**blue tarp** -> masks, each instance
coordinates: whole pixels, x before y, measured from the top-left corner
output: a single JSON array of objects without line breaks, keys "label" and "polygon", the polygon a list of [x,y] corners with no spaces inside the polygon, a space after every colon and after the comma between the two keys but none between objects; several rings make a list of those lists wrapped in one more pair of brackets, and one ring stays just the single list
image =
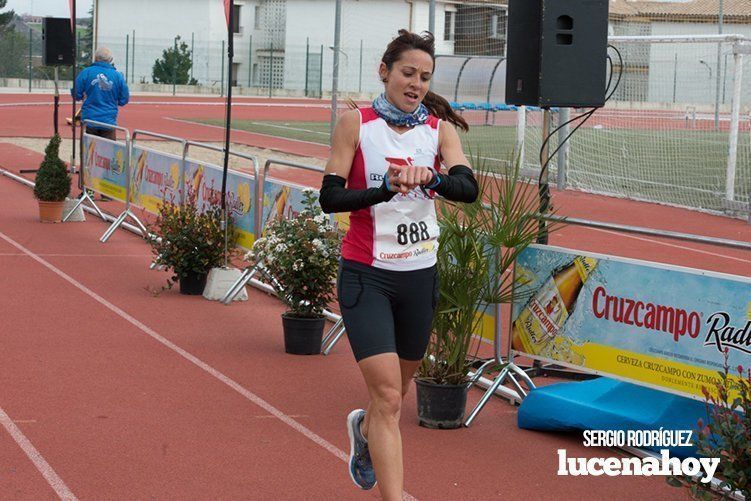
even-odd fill
[{"label": "blue tarp", "polygon": [[[698,419],[706,420],[706,408],[703,402],[604,377],[586,381],[561,383],[533,389],[523,401],[518,411],[518,427],[525,429],[544,431],[611,430],[673,430],[690,430],[696,433]],[[671,456],[682,458],[696,456],[696,448],[692,447],[643,447],[656,452],[663,448],[669,449]]]}]

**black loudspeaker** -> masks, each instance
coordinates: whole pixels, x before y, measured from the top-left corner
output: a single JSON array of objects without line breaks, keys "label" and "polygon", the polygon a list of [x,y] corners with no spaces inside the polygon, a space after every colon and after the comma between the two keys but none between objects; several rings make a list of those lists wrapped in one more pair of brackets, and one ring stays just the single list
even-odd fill
[{"label": "black loudspeaker", "polygon": [[67,65],[72,67],[74,56],[74,38],[71,30],[70,19],[66,18],[61,18],[45,17],[42,24],[43,48],[43,65],[48,66]]},{"label": "black loudspeaker", "polygon": [[508,37],[505,103],[517,105],[529,105],[543,107],[595,107],[604,105],[605,98],[608,19],[608,0],[508,0]]}]

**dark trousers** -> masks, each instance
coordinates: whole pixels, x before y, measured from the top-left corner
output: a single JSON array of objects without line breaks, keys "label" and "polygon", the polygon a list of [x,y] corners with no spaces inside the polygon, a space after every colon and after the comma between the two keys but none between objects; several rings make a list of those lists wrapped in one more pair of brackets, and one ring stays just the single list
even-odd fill
[{"label": "dark trousers", "polygon": [[86,133],[115,141],[116,141],[116,129],[102,129],[87,127]]}]

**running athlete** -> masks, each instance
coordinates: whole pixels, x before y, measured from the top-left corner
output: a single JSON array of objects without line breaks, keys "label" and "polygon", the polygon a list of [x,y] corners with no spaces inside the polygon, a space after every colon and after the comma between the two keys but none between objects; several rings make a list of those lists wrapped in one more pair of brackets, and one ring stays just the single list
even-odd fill
[{"label": "running athlete", "polygon": [[334,131],[331,152],[320,192],[320,204],[325,212],[350,212],[350,227],[342,243],[342,257],[337,285],[339,302],[350,343],[368,389],[370,400],[367,410],[354,409],[346,420],[351,444],[349,470],[352,479],[361,489],[372,489],[377,481],[384,501],[403,499],[403,462],[399,421],[402,401],[428,344],[438,291],[436,260],[439,232],[433,198],[437,194],[451,201],[472,202],[478,197],[478,186],[462,149],[456,126],[467,131],[467,123],[452,110],[445,99],[429,91],[435,60],[433,35],[426,32],[420,35],[401,29],[383,55],[378,72],[386,90],[369,107],[349,111],[342,115]]}]

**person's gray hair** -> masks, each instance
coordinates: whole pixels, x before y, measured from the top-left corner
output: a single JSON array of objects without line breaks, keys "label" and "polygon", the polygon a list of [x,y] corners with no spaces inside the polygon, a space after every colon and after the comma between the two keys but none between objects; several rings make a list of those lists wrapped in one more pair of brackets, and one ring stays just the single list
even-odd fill
[{"label": "person's gray hair", "polygon": [[97,62],[101,61],[103,62],[112,63],[113,59],[113,55],[109,49],[105,47],[100,47],[95,50],[94,60]]}]

